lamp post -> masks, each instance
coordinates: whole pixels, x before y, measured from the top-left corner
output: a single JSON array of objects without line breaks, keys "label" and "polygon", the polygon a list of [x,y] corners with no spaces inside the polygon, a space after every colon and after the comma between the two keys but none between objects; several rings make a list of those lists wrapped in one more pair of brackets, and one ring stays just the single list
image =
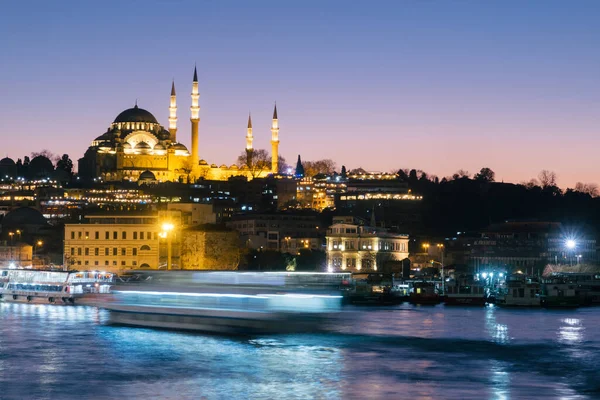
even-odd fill
[{"label": "lamp post", "polygon": [[[567,239],[569,240],[566,240],[565,244],[567,251],[567,256],[569,259],[569,265],[572,266],[572,254],[577,245],[576,241],[572,239]],[[570,251],[571,253],[571,254],[569,253]]]},{"label": "lamp post", "polygon": [[13,232],[9,232],[8,234],[10,238],[11,246],[13,245],[13,238],[15,233]]},{"label": "lamp post", "polygon": [[444,266],[444,244],[436,244],[437,248],[440,250],[441,256],[441,264],[440,262],[441,268],[442,288],[442,293],[444,296],[445,292],[445,285]]},{"label": "lamp post", "polygon": [[162,226],[162,231],[160,235],[162,238],[166,238],[167,240],[167,270],[171,270],[172,266],[171,264],[172,260],[172,238],[171,231],[173,231],[174,227],[175,226],[171,223],[163,223]]},{"label": "lamp post", "polygon": [[32,267],[33,265],[33,264],[37,251],[36,251],[38,247],[43,245],[43,241],[39,240],[37,240],[34,244],[33,254],[32,259]]},{"label": "lamp post", "polygon": [[21,232],[22,234],[21,230],[17,229],[16,232],[16,233],[18,236],[18,240],[20,243],[21,239]]}]

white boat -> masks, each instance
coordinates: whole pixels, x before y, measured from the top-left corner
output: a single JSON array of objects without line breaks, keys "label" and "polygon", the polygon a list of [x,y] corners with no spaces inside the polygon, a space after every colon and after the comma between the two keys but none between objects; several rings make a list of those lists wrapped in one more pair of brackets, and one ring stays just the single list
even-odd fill
[{"label": "white boat", "polygon": [[541,306],[541,286],[539,282],[533,281],[527,277],[515,276],[507,277],[507,281],[500,286],[496,299],[496,304],[503,306],[537,307]]},{"label": "white boat", "polygon": [[200,272],[172,271],[145,273],[146,277],[139,284],[118,286],[100,307],[110,310],[109,323],[146,327],[200,331],[222,334],[246,334],[313,331],[321,328],[331,314],[340,311],[342,299],[340,288],[342,281],[349,279],[349,274],[272,273],[216,272]]},{"label": "white boat", "polygon": [[0,270],[0,301],[8,302],[51,303],[74,304],[84,299],[88,300],[97,295],[108,293],[114,280],[114,274],[95,271],[50,271],[19,269],[12,270]]}]

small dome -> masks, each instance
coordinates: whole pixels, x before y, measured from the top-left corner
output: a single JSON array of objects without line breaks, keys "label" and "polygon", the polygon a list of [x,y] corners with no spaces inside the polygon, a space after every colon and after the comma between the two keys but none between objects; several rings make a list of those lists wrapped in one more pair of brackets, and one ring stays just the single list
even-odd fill
[{"label": "small dome", "polygon": [[239,169],[239,167],[237,165],[233,164],[234,165],[231,165],[230,169],[234,169],[235,170]]},{"label": "small dome", "polygon": [[128,109],[122,112],[115,118],[114,123],[140,122],[144,122],[158,124],[157,120],[151,113],[146,110],[139,108],[136,103],[134,108]]},{"label": "small dome", "polygon": [[144,142],[138,142],[140,143],[136,144],[135,149],[143,150],[144,149],[151,149],[151,147],[148,143]]},{"label": "small dome", "polygon": [[151,171],[147,170],[143,172],[142,172],[139,177],[138,180],[141,181],[154,181],[156,180],[155,176]]},{"label": "small dome", "polygon": [[123,142],[123,146],[122,144],[123,149],[132,149],[132,147],[130,143],[126,142],[124,144]]},{"label": "small dome", "polygon": [[166,150],[165,146],[164,146],[160,144],[157,144],[154,146],[154,150]]},{"label": "small dome", "polygon": [[199,165],[208,165],[208,164],[205,160],[201,159],[199,162]]},{"label": "small dome", "polygon": [[0,160],[0,166],[11,166],[11,167],[16,165],[14,161],[10,158],[7,157]]},{"label": "small dome", "polygon": [[226,169],[229,167],[227,165],[223,164],[219,167],[222,169]]},{"label": "small dome", "polygon": [[218,168],[218,166],[217,165],[213,163],[213,164],[210,165],[211,168]]},{"label": "small dome", "polygon": [[173,143],[175,144],[171,144],[170,148],[174,150],[183,150],[187,151],[187,150],[186,146],[180,143]]}]

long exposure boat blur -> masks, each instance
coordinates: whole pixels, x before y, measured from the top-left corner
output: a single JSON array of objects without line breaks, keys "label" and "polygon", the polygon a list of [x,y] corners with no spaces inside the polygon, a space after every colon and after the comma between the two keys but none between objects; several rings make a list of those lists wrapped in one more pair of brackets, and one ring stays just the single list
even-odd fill
[{"label": "long exposure boat blur", "polygon": [[52,271],[15,269],[13,270],[0,270],[0,301],[13,302],[74,304],[78,302],[94,299],[109,292],[114,280],[114,275],[110,273],[94,271]]},{"label": "long exposure boat blur", "polygon": [[324,328],[330,316],[340,311],[342,303],[342,287],[350,278],[350,274],[339,273],[251,272],[199,272],[177,271],[173,272],[136,272],[134,278],[120,285],[101,303],[101,307],[110,311],[109,323],[136,326],[200,331],[223,334],[245,334],[314,331]]}]

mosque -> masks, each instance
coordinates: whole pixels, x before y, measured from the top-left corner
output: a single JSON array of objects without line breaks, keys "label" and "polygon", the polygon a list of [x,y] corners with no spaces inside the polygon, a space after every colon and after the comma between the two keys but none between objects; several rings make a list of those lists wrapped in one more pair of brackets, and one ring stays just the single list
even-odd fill
[{"label": "mosque", "polygon": [[[177,111],[175,86],[173,81],[171,92],[169,111],[169,126],[168,130],[161,126],[152,114],[136,105],[120,113],[110,125],[105,133],[96,138],[78,163],[79,176],[87,178],[100,178],[105,181],[121,181],[126,180],[143,183],[172,181],[193,182],[199,179],[218,180],[225,180],[235,176],[244,176],[250,179],[254,177],[264,177],[270,174],[277,174],[278,170],[279,129],[276,105],[273,114],[271,133],[271,166],[254,172],[247,166],[209,164],[204,160],[199,158],[199,131],[200,111],[197,72],[195,67],[191,95],[192,102],[190,119],[191,123],[191,150],[177,140]],[[252,160],[253,144],[252,123],[249,116],[246,139],[247,160]]]}]

